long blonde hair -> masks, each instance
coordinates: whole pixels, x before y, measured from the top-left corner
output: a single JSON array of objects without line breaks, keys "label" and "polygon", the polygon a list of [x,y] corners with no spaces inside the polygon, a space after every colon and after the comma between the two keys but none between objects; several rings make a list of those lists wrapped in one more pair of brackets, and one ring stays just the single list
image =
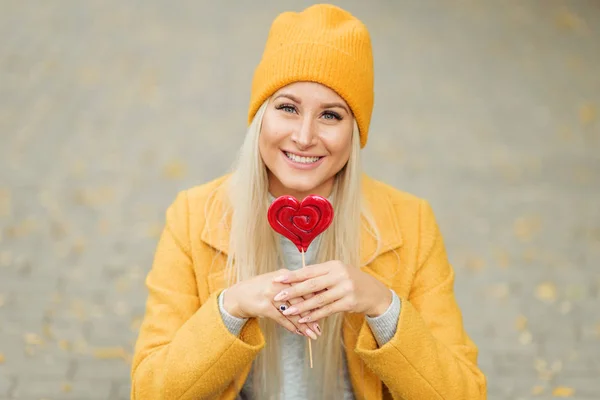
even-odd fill
[{"label": "long blonde hair", "polygon": [[[278,235],[271,228],[266,217],[270,203],[267,170],[259,151],[259,138],[264,113],[269,103],[268,98],[258,110],[248,130],[230,180],[229,192],[232,209],[231,231],[227,267],[229,285],[259,275],[275,271],[284,265]],[[332,193],[335,216],[332,224],[322,235],[317,253],[317,262],[340,260],[347,265],[359,267],[360,253],[361,216],[369,226],[369,232],[378,239],[377,230],[371,215],[362,200],[361,183],[360,144],[357,125],[355,121],[353,132],[351,153],[348,162],[336,176]],[[314,343],[313,352],[318,355],[315,360],[313,369],[306,369],[307,385],[318,391],[311,394],[311,398],[342,398],[343,344],[342,334],[343,314],[336,314],[320,322],[324,334]],[[277,330],[277,324],[269,319],[260,319],[259,324],[267,344],[255,359],[253,371],[254,379],[252,387],[256,399],[278,399],[281,387],[280,360],[281,352]],[[308,385],[308,381],[320,384]]]}]

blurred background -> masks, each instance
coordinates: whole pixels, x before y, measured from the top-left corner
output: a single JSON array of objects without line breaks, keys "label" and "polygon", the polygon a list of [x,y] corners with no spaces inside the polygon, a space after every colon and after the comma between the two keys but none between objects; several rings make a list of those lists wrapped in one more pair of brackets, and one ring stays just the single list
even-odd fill
[{"label": "blurred background", "polygon": [[[145,305],[144,278],[150,267],[166,209],[179,191],[227,173],[244,136],[251,78],[259,60],[271,21],[283,10],[300,11],[312,1],[222,1],[96,0],[28,1],[0,0],[0,399],[128,399],[131,353]],[[412,1],[355,1],[334,1],[363,20],[371,32],[375,57],[376,102],[364,166],[369,174],[428,200],[435,209],[456,274],[456,295],[464,313],[464,324],[480,350],[480,364],[489,379],[489,399],[600,398],[600,1],[514,0]]]}]

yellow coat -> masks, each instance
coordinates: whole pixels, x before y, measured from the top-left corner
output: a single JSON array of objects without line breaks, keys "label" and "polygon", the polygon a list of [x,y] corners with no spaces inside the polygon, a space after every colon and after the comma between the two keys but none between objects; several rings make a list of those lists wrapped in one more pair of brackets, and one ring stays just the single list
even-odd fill
[{"label": "yellow coat", "polygon": [[[477,365],[477,348],[463,329],[462,318],[453,293],[454,273],[447,259],[443,241],[432,210],[427,202],[365,176],[362,189],[373,210],[383,244],[378,250],[374,238],[364,232],[361,247],[362,264],[376,255],[374,261],[361,268],[395,290],[402,303],[396,335],[380,349],[362,314],[346,314],[343,334],[350,378],[356,399],[376,399],[391,398],[411,400],[445,399],[477,400],[486,398],[486,379]],[[218,307],[217,297],[224,287],[224,269],[228,245],[228,219],[223,217],[226,195],[223,185],[226,177],[180,192],[166,212],[166,224],[157,248],[153,265],[145,281],[149,292],[145,315],[136,344],[131,373],[132,385],[131,398],[137,400],[206,399],[234,399],[240,388],[233,384],[234,377],[244,383],[254,357],[266,345],[256,319],[249,319],[238,338],[231,334],[222,321]]]}]

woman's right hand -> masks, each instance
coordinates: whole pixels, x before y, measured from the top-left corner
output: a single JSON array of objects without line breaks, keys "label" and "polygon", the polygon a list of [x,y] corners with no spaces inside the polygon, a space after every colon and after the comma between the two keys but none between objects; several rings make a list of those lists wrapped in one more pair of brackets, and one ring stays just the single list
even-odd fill
[{"label": "woman's right hand", "polygon": [[[286,272],[288,270],[282,269],[277,271],[257,276],[247,280],[239,282],[227,289],[223,297],[223,306],[228,313],[239,318],[270,318],[278,323],[290,332],[310,337],[315,341],[321,333],[320,328],[317,323],[301,324],[297,321],[302,317],[301,315],[291,316],[284,316],[278,308],[282,302],[273,302],[274,297],[277,293],[292,285],[288,284],[273,282],[274,277]],[[291,305],[303,301],[303,298],[296,298],[289,302]]]}]

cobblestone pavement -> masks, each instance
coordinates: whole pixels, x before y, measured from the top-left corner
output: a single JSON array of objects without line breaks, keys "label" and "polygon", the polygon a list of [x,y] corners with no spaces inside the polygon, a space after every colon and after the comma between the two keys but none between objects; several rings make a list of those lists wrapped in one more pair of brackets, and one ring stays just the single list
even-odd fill
[{"label": "cobblestone pavement", "polygon": [[[226,173],[243,136],[251,77],[272,19],[282,10],[303,8],[307,1],[87,1],[65,0],[60,2],[0,0],[0,325],[0,399],[126,399],[129,395],[129,361],[145,300],[144,277],[149,268],[166,209],[178,191]],[[595,0],[573,2],[551,1],[355,1],[337,2],[359,16],[371,29],[376,59],[376,105],[370,139],[365,152],[368,173],[429,200],[436,211],[457,276],[456,291],[468,330],[480,348],[480,362],[489,379],[489,399],[600,398],[600,100],[600,4]]]}]

